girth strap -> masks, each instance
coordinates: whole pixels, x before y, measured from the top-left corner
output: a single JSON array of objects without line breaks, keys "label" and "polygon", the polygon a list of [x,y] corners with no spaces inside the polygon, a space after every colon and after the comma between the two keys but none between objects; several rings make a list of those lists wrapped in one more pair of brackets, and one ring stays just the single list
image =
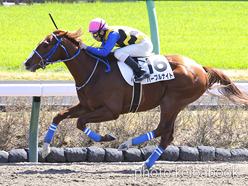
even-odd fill
[{"label": "girth strap", "polygon": [[142,84],[140,83],[134,83],[133,89],[133,93],[132,98],[130,110],[131,111],[128,111],[133,113],[137,111],[140,104],[141,99],[142,95]]}]

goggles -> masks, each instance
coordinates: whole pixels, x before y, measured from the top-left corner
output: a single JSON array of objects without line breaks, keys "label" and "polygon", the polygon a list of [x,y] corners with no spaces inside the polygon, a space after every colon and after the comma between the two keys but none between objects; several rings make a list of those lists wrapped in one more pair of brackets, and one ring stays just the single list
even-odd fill
[{"label": "goggles", "polygon": [[95,32],[90,35],[95,39],[99,34],[98,33],[98,32]]}]

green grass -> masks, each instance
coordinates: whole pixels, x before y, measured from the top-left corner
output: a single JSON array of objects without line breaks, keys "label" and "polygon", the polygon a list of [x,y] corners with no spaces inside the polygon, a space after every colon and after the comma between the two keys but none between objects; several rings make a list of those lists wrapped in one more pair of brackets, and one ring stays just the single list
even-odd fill
[{"label": "green grass", "polygon": [[[159,27],[160,45],[160,54],[181,54],[191,58],[198,62],[199,64],[224,69],[248,69],[247,40],[248,25],[246,21],[248,13],[248,2],[226,2],[202,1],[198,2],[180,1],[156,1],[155,4]],[[0,55],[1,71],[14,72],[25,72],[22,63],[41,40],[48,34],[55,30],[54,26],[49,17],[48,12],[52,14],[59,28],[72,31],[82,27],[84,31],[88,30],[88,25],[91,20],[96,17],[100,17],[105,19],[109,25],[122,25],[137,28],[150,36],[149,21],[145,1],[140,2],[108,3],[89,3],[69,4],[55,3],[37,4],[26,6],[14,6],[10,7],[0,6]],[[68,72],[66,68],[63,64],[54,64],[46,69],[44,72]],[[99,46],[99,43],[95,42],[87,32],[82,37],[84,42],[88,45],[94,44]]]},{"label": "green grass", "polygon": [[[247,37],[248,24],[245,24],[245,18],[248,12],[248,2],[211,2],[213,1],[205,2],[189,2],[186,1],[182,2],[164,2],[166,9],[157,8],[158,14],[158,21],[160,26],[165,25],[160,29],[165,29],[164,33],[160,32],[161,50],[166,53],[177,53],[182,54],[191,58],[203,65],[212,66],[225,69],[245,69],[248,67],[247,42],[248,38]],[[178,8],[174,7],[176,3]],[[162,18],[164,13],[164,22]]]}]

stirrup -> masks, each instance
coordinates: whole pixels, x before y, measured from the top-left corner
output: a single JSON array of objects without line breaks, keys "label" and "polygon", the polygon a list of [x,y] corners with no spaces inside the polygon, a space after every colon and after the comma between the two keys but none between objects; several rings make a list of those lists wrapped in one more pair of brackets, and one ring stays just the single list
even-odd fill
[{"label": "stirrup", "polygon": [[139,83],[143,80],[150,77],[150,74],[146,72],[139,77],[135,77],[135,82],[138,83]]}]

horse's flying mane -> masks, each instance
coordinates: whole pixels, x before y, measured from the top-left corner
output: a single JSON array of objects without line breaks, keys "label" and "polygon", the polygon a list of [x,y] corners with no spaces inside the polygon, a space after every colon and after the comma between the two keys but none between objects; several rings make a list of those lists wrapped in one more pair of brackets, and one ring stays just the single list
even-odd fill
[{"label": "horse's flying mane", "polygon": [[77,30],[73,31],[69,31],[61,30],[62,29],[54,31],[54,34],[58,35],[56,36],[60,36],[62,35],[75,40],[77,42],[82,42],[82,38],[79,37],[84,34],[82,32],[82,27]]}]

